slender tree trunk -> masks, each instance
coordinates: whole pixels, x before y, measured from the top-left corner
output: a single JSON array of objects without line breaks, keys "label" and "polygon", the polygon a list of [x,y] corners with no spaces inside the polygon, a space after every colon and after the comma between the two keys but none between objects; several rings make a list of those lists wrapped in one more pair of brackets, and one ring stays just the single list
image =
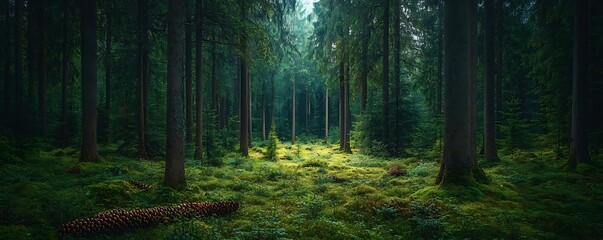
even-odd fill
[{"label": "slender tree trunk", "polygon": [[345,68],[343,60],[341,60],[341,62],[339,66],[339,109],[338,113],[339,117],[339,139],[340,151],[344,151],[345,149],[345,112],[344,107],[345,97],[345,89],[344,85],[345,79]]},{"label": "slender tree trunk", "polygon": [[487,161],[497,161],[498,158],[497,153],[495,139],[495,110],[494,112],[495,103],[494,92],[495,88],[494,83],[495,69],[494,38],[494,14],[495,14],[493,1],[485,1],[485,51],[484,94],[484,98],[483,102],[484,106],[484,120],[483,124],[484,130],[484,156]]},{"label": "slender tree trunk", "polygon": [[[247,65],[248,58],[247,41],[247,34],[243,31],[241,35],[241,40],[240,46],[241,46],[240,69],[240,136],[239,138],[240,142],[240,151],[243,156],[248,156],[248,149],[249,145],[248,138],[249,131],[248,127],[249,115],[249,107],[248,100],[249,98],[247,72],[248,72]],[[240,16],[242,21],[246,21],[247,8],[246,7],[246,0],[240,0],[241,8]]]},{"label": "slender tree trunk", "polygon": [[189,9],[186,9],[186,19],[185,48],[185,68],[186,90],[186,143],[193,143],[193,101],[192,93],[193,95],[192,66],[192,33],[191,14]]},{"label": "slender tree trunk", "polygon": [[[501,125],[502,121],[503,90],[503,63],[504,35],[504,23],[503,18],[504,4],[504,0],[497,0],[497,8],[496,31],[496,46],[498,49],[496,59],[496,87],[496,108],[495,106],[496,114],[496,119],[497,125]],[[500,138],[500,130],[499,127],[496,131],[496,138]]]},{"label": "slender tree trunk", "polygon": [[[111,108],[111,90],[112,82],[111,84],[112,70],[112,16],[111,9],[107,9],[106,18],[106,39],[105,45],[106,49],[105,62],[105,112],[104,127],[103,134],[107,143],[109,143],[111,139],[110,136],[110,130]],[[110,4],[107,4],[107,8],[109,8]]]},{"label": "slender tree trunk", "polygon": [[578,163],[591,163],[588,147],[588,137],[587,133],[588,129],[586,101],[588,95],[587,91],[588,45],[588,0],[576,0],[574,3],[574,19],[573,70],[572,112],[571,133],[570,157],[568,164],[570,168],[575,168]]},{"label": "slender tree trunk", "polygon": [[394,152],[396,155],[400,154],[401,147],[400,144],[400,98],[400,79],[401,75],[400,70],[400,30],[400,0],[394,0],[394,17],[393,30],[394,52],[393,50],[394,58],[394,77],[393,75],[394,87],[393,91],[394,97],[395,114],[394,141]]},{"label": "slender tree trunk", "polygon": [[329,89],[327,84],[325,84],[325,142],[328,146],[329,142]]},{"label": "slender tree trunk", "polygon": [[389,17],[389,0],[384,0],[384,8],[383,19],[384,23],[383,30],[383,60],[382,83],[382,116],[383,140],[382,138],[383,144],[387,146],[388,151],[391,151],[390,147],[389,138],[389,120],[388,122],[389,114],[389,54]]},{"label": "slender tree trunk", "polygon": [[248,122],[249,128],[248,126],[249,134],[249,139],[248,141],[249,147],[252,147],[253,131],[253,127],[252,123],[253,119],[252,110],[252,102],[253,104],[252,97],[252,88],[251,73],[249,69],[248,71],[247,78],[248,82],[248,86],[247,84],[248,90],[247,89],[249,97],[248,100],[249,109],[248,116]]},{"label": "slender tree trunk", "polygon": [[24,25],[23,21],[24,13],[24,7],[23,0],[15,0],[15,64],[14,89],[10,89],[14,91],[13,108],[14,111],[12,115],[14,115],[13,122],[14,127],[16,135],[21,135],[24,131],[23,122],[24,118],[23,107],[23,95],[24,87],[23,70],[23,59],[22,55],[23,49],[22,50],[23,40],[23,29]]},{"label": "slender tree trunk", "polygon": [[97,9],[96,0],[80,1],[81,7],[81,46],[82,96],[82,128],[83,134],[80,161],[94,162],[98,161],[97,144],[97,92],[97,27],[96,17]]},{"label": "slender tree trunk", "polygon": [[39,37],[38,66],[38,113],[40,124],[40,136],[45,137],[47,136],[47,124],[46,101],[46,89],[47,85],[46,72],[46,34],[45,23],[46,19],[45,15],[46,11],[45,0],[41,0],[39,3],[39,13],[37,17],[39,29],[38,30]]},{"label": "slender tree trunk", "polygon": [[212,50],[211,57],[212,63],[211,63],[212,85],[212,93],[211,91],[212,100],[211,105],[212,103],[212,111],[217,112],[219,107],[218,100],[218,90],[217,65],[217,45],[214,41],[214,43],[212,43]]},{"label": "slender tree trunk", "polygon": [[438,0],[437,4],[438,10],[438,18],[439,22],[438,26],[437,49],[438,49],[437,58],[437,65],[438,63],[437,70],[438,68],[437,79],[438,83],[437,84],[437,114],[440,115],[442,114],[443,98],[442,94],[443,82],[443,26],[444,28],[443,19],[443,11],[442,7],[443,3],[439,0]]},{"label": "slender tree trunk", "polygon": [[367,13],[365,20],[365,31],[364,35],[362,39],[361,64],[360,82],[361,94],[360,92],[361,98],[361,112],[365,113],[367,102],[367,96],[368,74],[368,50],[370,34],[369,26],[370,22],[370,19]]},{"label": "slender tree trunk", "polygon": [[62,31],[63,35],[62,44],[62,70],[61,93],[61,138],[60,143],[62,147],[68,146],[68,110],[67,101],[69,74],[69,62],[70,56],[69,47],[70,49],[69,40],[69,33],[68,29],[69,19],[69,15],[68,15],[70,7],[68,1],[64,1],[63,18],[63,27]]},{"label": "slender tree trunk", "polygon": [[196,92],[196,118],[195,149],[194,158],[198,160],[202,159],[203,147],[203,141],[202,137],[203,133],[203,119],[202,115],[203,109],[203,39],[204,35],[203,28],[204,18],[203,13],[204,9],[204,0],[196,0],[196,7],[195,19],[196,23],[195,26],[196,36],[195,47],[196,51],[195,64],[196,72],[195,70]]},{"label": "slender tree trunk", "polygon": [[137,113],[138,135],[138,150],[137,157],[141,159],[147,159],[146,146],[146,129],[145,106],[145,82],[144,51],[144,15],[144,6],[147,2],[144,0],[138,0],[138,18],[137,47],[137,78]]},{"label": "slender tree trunk", "polygon": [[471,21],[470,36],[470,41],[471,47],[470,51],[471,56],[470,67],[470,100],[469,104],[470,114],[469,118],[470,122],[470,133],[469,131],[471,148],[470,154],[471,158],[471,162],[477,162],[477,156],[476,152],[477,146],[476,140],[477,120],[477,75],[478,67],[477,69],[478,61],[478,39],[477,41],[478,32],[477,0],[471,0],[471,9],[470,17]]},{"label": "slender tree trunk", "polygon": [[475,150],[471,144],[471,138],[475,137],[471,132],[471,101],[472,67],[472,49],[471,33],[473,25],[472,18],[475,13],[472,9],[476,7],[474,0],[463,0],[445,4],[445,45],[446,81],[446,96],[454,96],[447,99],[445,103],[445,134],[444,155],[439,174],[436,180],[436,184],[449,185],[447,184],[467,185],[476,180],[486,180],[485,175],[471,156]]},{"label": "slender tree trunk", "polygon": [[266,93],[265,88],[266,90],[266,84],[265,80],[262,80],[261,97],[261,104],[262,110],[261,108],[262,114],[261,118],[262,120],[262,140],[265,141],[266,139]]},{"label": "slender tree trunk", "polygon": [[296,84],[295,77],[293,78],[292,87],[292,144],[295,144],[296,134],[296,91]]},{"label": "slender tree trunk", "polygon": [[5,39],[4,37],[5,43],[4,45],[5,49],[5,56],[4,71],[5,69],[4,76],[5,74],[4,87],[3,102],[4,112],[9,114],[12,112],[11,105],[10,101],[12,93],[11,88],[13,84],[12,79],[10,75],[11,67],[11,54],[10,47],[11,49],[10,42],[11,44],[10,37],[11,36],[10,29],[10,0],[5,0],[5,29],[4,27],[5,34]]},{"label": "slender tree trunk", "polygon": [[349,61],[347,61],[345,74],[344,93],[344,99],[345,97],[344,106],[344,122],[345,126],[344,135],[344,152],[352,154],[350,143],[351,116],[350,105],[350,70]]},{"label": "slender tree trunk", "polygon": [[35,106],[33,100],[34,99],[35,74],[36,60],[36,56],[35,52],[36,46],[36,41],[38,38],[36,35],[37,29],[35,25],[39,23],[36,18],[37,18],[37,12],[36,6],[37,4],[35,0],[28,0],[27,5],[27,74],[28,78],[27,91],[27,99],[31,99],[33,101],[27,104],[26,108],[32,108],[31,112]]},{"label": "slender tree trunk", "polygon": [[149,36],[149,0],[143,0],[144,2],[142,11],[142,37],[143,75],[143,89],[144,123],[144,127],[145,139],[145,143],[144,147],[147,154],[148,152],[148,140],[150,139],[148,134],[149,124],[149,108],[150,110],[149,101],[149,88],[150,84],[149,73],[149,44],[148,40]]},{"label": "slender tree trunk", "polygon": [[168,76],[167,119],[166,165],[164,179],[165,185],[174,188],[181,188],[186,184],[185,180],[184,157],[184,127],[184,88],[183,84],[184,80],[185,31],[184,0],[168,0]]},{"label": "slender tree trunk", "polygon": [[275,83],[274,78],[271,78],[271,114],[271,127],[275,125]]}]

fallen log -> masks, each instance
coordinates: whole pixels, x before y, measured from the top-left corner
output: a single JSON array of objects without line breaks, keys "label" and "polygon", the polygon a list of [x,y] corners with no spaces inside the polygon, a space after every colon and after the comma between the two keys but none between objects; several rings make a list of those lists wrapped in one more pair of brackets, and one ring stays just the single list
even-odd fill
[{"label": "fallen log", "polygon": [[72,236],[77,237],[113,233],[120,233],[137,228],[156,226],[161,223],[170,223],[180,219],[190,219],[196,217],[204,217],[214,215],[223,215],[234,212],[239,208],[238,202],[230,201],[222,201],[220,202],[198,202],[186,203],[173,206],[164,206],[149,208],[128,210],[118,209],[103,212],[88,218],[78,219],[62,224],[58,230],[58,237],[61,239],[66,236]]}]

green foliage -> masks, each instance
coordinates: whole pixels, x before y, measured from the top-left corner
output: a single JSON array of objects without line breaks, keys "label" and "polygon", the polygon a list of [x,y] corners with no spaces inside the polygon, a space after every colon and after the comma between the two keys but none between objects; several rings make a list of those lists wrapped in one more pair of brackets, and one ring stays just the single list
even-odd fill
[{"label": "green foliage", "polygon": [[278,137],[276,131],[276,127],[273,125],[271,128],[266,144],[266,150],[267,148],[266,156],[265,156],[268,160],[272,161],[276,161],[278,158],[277,153],[279,142]]},{"label": "green foliage", "polygon": [[204,162],[211,166],[223,166],[222,158],[226,153],[222,139],[220,136],[219,131],[217,124],[217,117],[213,111],[209,111],[206,115],[206,119],[208,119],[203,126],[204,128],[204,135],[203,147],[205,154],[203,158]]},{"label": "green foliage", "polygon": [[506,111],[503,114],[505,121],[502,122],[501,126],[502,140],[503,146],[505,146],[512,150],[519,149],[527,149],[531,146],[533,141],[529,138],[531,126],[527,120],[523,116],[520,107],[520,100],[514,96],[507,105]]}]

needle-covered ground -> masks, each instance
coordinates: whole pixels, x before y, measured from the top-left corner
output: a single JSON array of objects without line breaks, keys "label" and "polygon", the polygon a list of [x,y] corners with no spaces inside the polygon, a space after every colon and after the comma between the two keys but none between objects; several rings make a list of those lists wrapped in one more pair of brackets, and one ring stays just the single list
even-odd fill
[{"label": "needle-covered ground", "polygon": [[[215,167],[190,159],[186,159],[186,175],[188,186],[182,191],[172,190],[161,185],[164,168],[163,161],[142,160],[119,157],[115,152],[115,146],[102,146],[99,153],[105,158],[99,163],[78,163],[78,152],[74,148],[30,151],[20,153],[3,144],[0,172],[0,239],[55,239],[58,225],[71,220],[91,216],[99,212],[117,208],[128,209],[201,201],[235,200],[241,202],[239,211],[225,217],[204,218],[151,228],[141,229],[118,235],[100,235],[91,239],[422,239],[603,239],[603,175],[601,170],[582,164],[574,171],[562,170],[563,160],[556,160],[553,151],[519,152],[501,156],[502,161],[495,164],[481,164],[491,181],[489,185],[476,185],[469,188],[441,188],[433,185],[439,166],[433,157],[424,159],[419,152],[415,157],[385,159],[356,154],[351,155],[339,153],[336,145],[279,145],[278,161],[272,162],[263,158],[264,148],[252,148],[250,158],[243,158],[234,153],[224,157],[222,167]],[[386,173],[395,163],[408,173],[394,178]],[[152,185],[149,189],[138,189],[130,180]],[[600,165],[601,155],[594,158]]]}]

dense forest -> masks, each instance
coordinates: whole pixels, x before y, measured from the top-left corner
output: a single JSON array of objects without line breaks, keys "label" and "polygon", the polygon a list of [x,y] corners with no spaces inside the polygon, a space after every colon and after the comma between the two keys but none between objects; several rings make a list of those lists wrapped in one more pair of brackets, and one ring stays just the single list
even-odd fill
[{"label": "dense forest", "polygon": [[603,109],[599,103],[603,102],[603,0],[131,0],[0,0],[0,94],[0,239],[603,239]]}]

